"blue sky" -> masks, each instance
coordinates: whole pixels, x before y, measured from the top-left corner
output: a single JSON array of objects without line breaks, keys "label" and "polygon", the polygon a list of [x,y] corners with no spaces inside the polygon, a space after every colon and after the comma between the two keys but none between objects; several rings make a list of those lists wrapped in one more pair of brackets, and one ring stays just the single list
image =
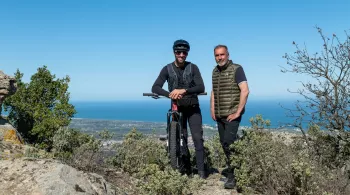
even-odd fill
[{"label": "blue sky", "polygon": [[226,44],[229,48],[232,60],[244,67],[249,84],[252,99],[282,99],[291,98],[291,94],[287,92],[287,88],[296,89],[300,84],[296,81],[308,79],[296,75],[280,73],[280,67],[287,63],[282,57],[287,52],[295,52],[292,41],[302,44],[306,43],[310,51],[318,51],[321,47],[321,42],[314,25],[320,26],[328,36],[334,33],[344,36],[344,30],[350,30],[350,1],[346,0],[322,1],[303,1],[299,0],[289,1],[244,1],[225,0],[217,1],[194,0],[162,1],[158,0],[100,1],[39,1],[0,1],[0,69],[7,74],[13,74],[17,68],[24,73],[24,80],[29,81],[30,76],[36,72],[37,68],[46,65],[58,77],[71,76],[70,86],[71,100],[96,100],[101,101],[146,99],[142,96],[142,92],[150,92],[151,87],[161,68],[168,63],[174,60],[171,47],[174,40],[182,38],[190,42],[191,50],[187,59],[198,65],[204,79],[207,93],[211,91],[211,72],[215,64],[213,53],[214,46],[218,44]]}]

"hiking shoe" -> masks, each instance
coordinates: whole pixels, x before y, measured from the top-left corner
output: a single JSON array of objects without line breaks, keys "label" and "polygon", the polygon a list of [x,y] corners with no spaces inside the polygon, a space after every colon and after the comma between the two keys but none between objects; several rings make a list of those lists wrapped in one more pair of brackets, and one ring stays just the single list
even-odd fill
[{"label": "hiking shoe", "polygon": [[227,179],[228,179],[224,185],[225,189],[234,189],[236,185],[236,183],[233,173],[228,173],[228,175]]},{"label": "hiking shoe", "polygon": [[207,178],[207,176],[205,172],[206,171],[198,171],[198,176],[199,174],[200,178],[205,179]]}]

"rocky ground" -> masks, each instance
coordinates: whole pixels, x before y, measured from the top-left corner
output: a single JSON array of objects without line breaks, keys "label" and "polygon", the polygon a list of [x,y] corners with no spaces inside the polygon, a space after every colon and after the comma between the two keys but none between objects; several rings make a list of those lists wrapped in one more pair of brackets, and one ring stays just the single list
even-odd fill
[{"label": "rocky ground", "polygon": [[[3,195],[15,194],[22,195],[55,195],[62,194],[66,195],[73,194],[96,194],[100,195],[121,194],[138,194],[135,188],[135,180],[128,175],[120,172],[115,171],[103,174],[104,177],[94,173],[88,173],[77,170],[70,166],[61,163],[52,159],[43,159],[20,157],[22,158],[11,158],[7,160],[0,160],[0,194]],[[237,194],[235,190],[227,190],[223,189],[224,182],[219,180],[222,176],[219,173],[214,175],[210,175],[202,189],[194,194],[199,195],[208,195],[219,194],[226,195]]]},{"label": "rocky ground", "polygon": [[[34,148],[23,144],[20,139],[16,136],[16,130],[5,124],[0,125],[0,195],[17,194],[49,195],[58,194],[91,194],[106,195],[113,194],[134,195],[139,194],[136,189],[136,180],[127,174],[116,170],[100,170],[95,173],[91,173],[80,171],[70,166],[66,165],[43,154],[37,154],[41,152],[37,150],[33,152]],[[223,188],[224,182],[224,176],[218,172],[210,175],[206,180],[206,184],[203,185],[202,189],[194,193],[194,195],[227,195],[240,194],[235,190],[228,190]],[[285,142],[289,143],[295,134],[281,132],[274,135],[277,137],[284,137]]]},{"label": "rocky ground", "polygon": [[[102,169],[93,173],[80,171],[70,166],[64,164],[50,157],[49,155],[39,153],[42,152],[22,143],[21,139],[17,135],[16,131],[11,125],[7,124],[3,121],[0,122],[0,195],[19,194],[47,195],[56,194],[89,194],[106,195],[113,194],[134,195],[139,194],[136,189],[136,179],[127,174],[117,170],[107,169]],[[206,183],[199,191],[194,193],[194,195],[227,195],[240,194],[235,190],[228,190],[223,188],[224,182],[224,177],[219,172],[211,175],[206,179]],[[288,144],[296,134],[283,132],[277,132],[273,134],[277,137],[283,137],[283,140]],[[191,138],[188,140],[191,142]]]},{"label": "rocky ground", "polygon": [[[1,142],[0,143],[2,154],[5,149],[11,156],[6,156],[7,160],[4,159],[0,160],[0,195],[18,194],[19,195],[55,195],[62,194],[66,195],[71,194],[91,194],[98,195],[123,194],[133,195],[138,193],[135,189],[136,180],[127,174],[113,170],[107,171],[100,175],[95,173],[88,173],[79,171],[72,167],[61,163],[53,159],[43,159],[23,157],[25,151],[25,147],[21,146],[14,147],[7,143]],[[197,195],[214,195],[212,194],[228,195],[237,194],[235,190],[227,190],[223,189],[224,182],[219,179],[223,177],[218,173],[208,177],[205,184],[202,189],[194,194]]]},{"label": "rocky ground", "polygon": [[[15,135],[15,131],[8,126],[0,125],[0,195],[21,195],[56,195],[60,194],[64,195],[75,194],[108,195],[113,194],[134,195],[139,194],[135,189],[136,180],[127,174],[113,170],[100,170],[99,174],[80,171],[70,166],[64,164],[52,158],[42,158],[42,154],[40,159],[36,157],[38,151],[33,152],[34,148],[21,143]],[[223,177],[219,172],[215,174],[210,175],[202,189],[193,195],[211,195],[215,194],[224,195],[238,194],[235,190],[227,190],[223,188],[224,182],[219,179]]]}]

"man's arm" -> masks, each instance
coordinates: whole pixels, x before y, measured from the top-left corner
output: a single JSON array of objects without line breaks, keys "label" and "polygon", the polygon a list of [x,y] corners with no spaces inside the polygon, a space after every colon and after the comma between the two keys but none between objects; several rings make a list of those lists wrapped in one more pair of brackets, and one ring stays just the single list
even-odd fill
[{"label": "man's arm", "polygon": [[214,93],[212,89],[210,99],[210,109],[213,110],[215,109],[214,98]]},{"label": "man's arm", "polygon": [[199,93],[203,93],[205,90],[205,88],[203,80],[200,72],[198,66],[197,66],[193,64],[192,66],[193,70],[194,78],[193,77],[195,85],[196,86],[190,87],[192,88],[187,89],[187,94]]},{"label": "man's arm", "polygon": [[212,90],[210,98],[210,110],[211,116],[214,121],[216,121],[215,110],[214,94],[213,90]]},{"label": "man's arm", "polygon": [[240,115],[242,111],[246,104],[248,98],[249,92],[249,90],[247,82],[241,82],[239,85],[240,91],[241,89],[240,94],[240,102],[238,106],[237,113]]},{"label": "man's arm", "polygon": [[237,83],[240,89],[240,102],[238,106],[238,108],[236,112],[231,114],[227,117],[227,120],[230,122],[240,116],[246,104],[248,98],[249,92],[249,90],[247,80],[244,71],[242,67],[241,67],[237,69],[235,77]]},{"label": "man's arm", "polygon": [[249,93],[249,89],[247,81],[243,67],[241,67],[237,69],[236,74],[236,81],[240,89],[240,104],[239,102],[237,113],[240,115],[243,110],[244,106],[245,107]]},{"label": "man's arm", "polygon": [[170,93],[162,88],[169,75],[168,74],[167,67],[165,66],[160,72],[159,76],[158,77],[155,81],[152,87],[152,93],[157,93],[155,94],[162,95],[168,97]]}]

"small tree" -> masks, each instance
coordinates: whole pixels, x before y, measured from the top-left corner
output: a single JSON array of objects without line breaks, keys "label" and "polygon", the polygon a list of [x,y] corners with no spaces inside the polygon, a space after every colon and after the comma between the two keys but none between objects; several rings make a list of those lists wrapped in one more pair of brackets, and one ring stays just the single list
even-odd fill
[{"label": "small tree", "polygon": [[290,116],[295,117],[294,126],[299,127],[305,135],[302,125],[306,118],[311,122],[321,127],[331,130],[345,131],[350,129],[350,42],[350,38],[345,30],[346,39],[342,43],[334,33],[332,38],[325,37],[320,27],[316,27],[321,37],[323,46],[323,51],[311,55],[306,48],[302,49],[299,45],[293,42],[296,48],[295,54],[286,54],[283,56],[287,61],[288,68],[283,68],[282,73],[291,72],[307,76],[312,80],[301,84],[303,88],[291,93],[296,93],[302,96],[305,100],[296,102],[296,109],[290,111]]},{"label": "small tree", "polygon": [[16,93],[5,100],[4,105],[4,110],[10,112],[8,117],[10,121],[24,137],[27,142],[38,144],[43,148],[50,149],[52,146],[52,139],[55,133],[60,127],[69,125],[71,118],[76,112],[73,105],[72,106],[69,102],[68,84],[71,79],[67,76],[62,79],[55,79],[55,75],[52,75],[45,65],[37,70],[37,73],[31,76],[31,80],[29,84],[22,81],[23,74],[18,69],[15,75],[17,82],[18,88]]}]

